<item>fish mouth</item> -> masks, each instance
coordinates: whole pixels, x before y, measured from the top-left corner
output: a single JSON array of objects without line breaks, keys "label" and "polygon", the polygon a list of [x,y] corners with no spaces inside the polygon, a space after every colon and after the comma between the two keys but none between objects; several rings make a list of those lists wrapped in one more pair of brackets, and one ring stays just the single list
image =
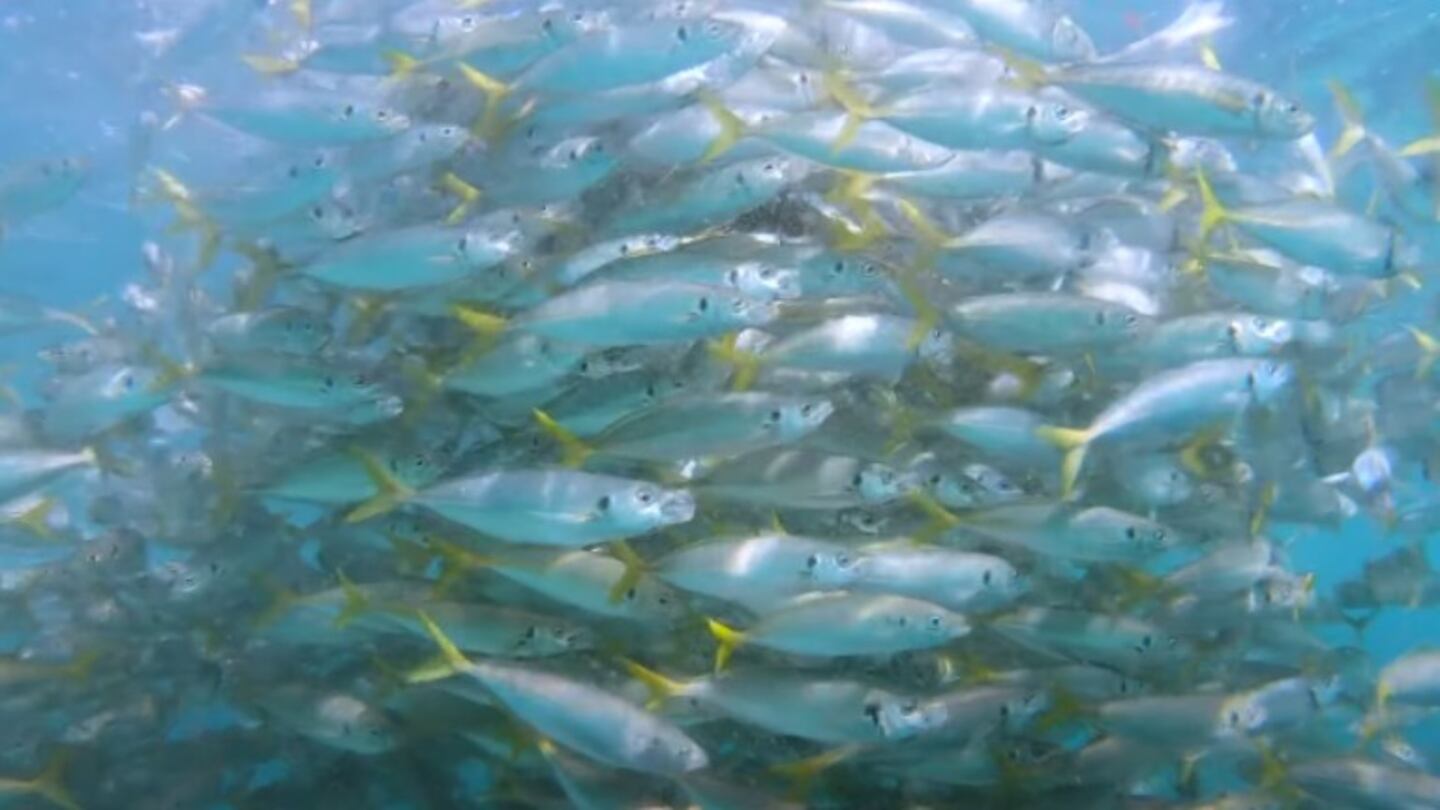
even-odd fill
[{"label": "fish mouth", "polygon": [[694,518],[696,511],[696,502],[694,497],[689,491],[677,491],[664,496],[661,500],[659,506],[659,514],[662,519],[671,524],[688,522]]}]

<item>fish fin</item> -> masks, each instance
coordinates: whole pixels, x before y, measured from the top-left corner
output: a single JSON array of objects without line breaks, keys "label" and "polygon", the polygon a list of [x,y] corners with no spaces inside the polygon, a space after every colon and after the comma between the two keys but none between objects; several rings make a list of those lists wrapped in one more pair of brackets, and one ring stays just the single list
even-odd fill
[{"label": "fish fin", "polygon": [[440,189],[456,197],[459,201],[447,216],[444,221],[446,225],[455,225],[464,220],[482,195],[481,190],[457,175],[452,171],[447,171],[440,179],[437,184]]},{"label": "fish fin", "polygon": [[485,337],[493,337],[501,333],[507,326],[508,320],[501,316],[490,313],[475,307],[463,304],[453,304],[450,309],[451,313],[464,325],[479,335]]},{"label": "fish fin", "polygon": [[608,593],[607,598],[611,604],[617,604],[621,602],[627,592],[636,586],[647,567],[646,561],[624,540],[619,540],[610,544],[609,548],[616,559],[620,561],[624,566],[621,576],[615,582]]},{"label": "fish fin", "polygon": [[1329,151],[1328,158],[1332,162],[1346,155],[1367,138],[1368,134],[1364,126],[1363,113],[1357,101],[1349,89],[1337,80],[1330,80],[1325,83],[1334,100],[1343,124],[1341,133]]},{"label": "fish fin", "polygon": [[[822,90],[848,114],[846,128],[853,126],[858,129],[859,124],[864,120],[881,116],[883,112],[874,107],[864,99],[854,85],[843,76],[838,68],[831,67],[824,70],[822,76]],[[842,145],[833,148],[843,148],[841,140],[844,136],[844,131],[835,143]]]},{"label": "fish fin", "polygon": [[406,52],[396,49],[391,49],[381,52],[381,58],[389,67],[392,77],[408,77],[422,68],[424,64],[421,60]]},{"label": "fish fin", "polygon": [[69,751],[62,749],[53,755],[37,775],[27,780],[17,780],[12,783],[15,790],[40,796],[52,804],[67,810],[81,810],[81,805],[76,801],[63,782],[64,773],[70,757]]},{"label": "fish fin", "polygon": [[100,334],[99,330],[81,315],[62,310],[47,308],[43,313],[45,318],[50,321],[72,325],[90,335],[95,336]]},{"label": "fish fin", "polygon": [[1180,186],[1172,186],[1163,194],[1157,205],[1158,210],[1163,213],[1167,213],[1189,198],[1190,194],[1187,190]]},{"label": "fish fin", "polygon": [[963,520],[948,509],[929,493],[919,489],[911,492],[905,497],[931,520],[928,524],[915,532],[911,537],[915,542],[927,544],[932,543],[943,533],[962,524]]},{"label": "fish fin", "polygon": [[1073,495],[1093,434],[1090,430],[1047,426],[1042,426],[1036,429],[1036,436],[1064,451],[1061,467],[1061,499],[1068,499]]},{"label": "fish fin", "polygon": [[1419,139],[1403,147],[1398,153],[1402,157],[1413,157],[1440,154],[1440,134]]},{"label": "fish fin", "polygon": [[1167,590],[1164,580],[1141,569],[1129,566],[1116,566],[1116,573],[1119,578],[1119,591],[1117,605],[1121,610],[1126,610],[1144,601],[1164,595]]},{"label": "fish fin", "polygon": [[1264,485],[1260,491],[1257,505],[1252,514],[1249,524],[1250,537],[1258,537],[1265,526],[1270,510],[1276,499],[1278,492],[1277,486],[1272,482]]},{"label": "fish fin", "polygon": [[622,657],[618,660],[626,672],[644,685],[649,693],[649,699],[645,707],[652,711],[660,706],[668,699],[684,693],[686,689],[685,683],[669,678],[630,659]]},{"label": "fish fin", "polygon": [[730,627],[712,618],[706,617],[705,621],[708,630],[717,643],[714,668],[716,673],[723,671],[727,666],[735,649],[746,642],[746,634]]},{"label": "fish fin", "polygon": [[708,164],[733,148],[747,133],[747,125],[711,90],[703,88],[696,92],[696,97],[700,104],[705,107],[720,128],[720,132],[708,145],[698,161],[699,166]]},{"label": "fish fin", "polygon": [[500,118],[500,106],[514,89],[504,82],[480,71],[460,60],[456,65],[462,76],[485,96],[486,102],[480,117],[472,126],[472,132],[478,137],[488,141],[496,141],[503,133],[504,123]]},{"label": "fish fin", "polygon": [[914,231],[921,243],[922,247],[931,257],[943,247],[953,242],[952,238],[941,229],[913,202],[904,198],[897,198],[896,203],[899,210]]},{"label": "fish fin", "polygon": [[1050,698],[1051,704],[1049,709],[1035,719],[1034,726],[1037,731],[1045,732],[1088,717],[1093,714],[1086,705],[1070,690],[1057,685],[1051,690]]},{"label": "fish fin", "polygon": [[1217,197],[1203,169],[1197,168],[1195,172],[1195,179],[1199,192],[1202,205],[1202,211],[1200,221],[1200,232],[1198,240],[1201,244],[1207,243],[1210,236],[1218,226],[1233,217]]},{"label": "fish fin", "polygon": [[494,563],[493,558],[471,551],[451,542],[442,541],[435,544],[436,551],[440,556],[442,563],[441,571],[432,593],[437,597],[447,594],[452,586],[469,570],[488,567]]},{"label": "fish fin", "polygon": [[292,58],[259,54],[243,54],[240,58],[248,66],[255,71],[266,76],[278,76],[293,73],[300,69],[300,63]]},{"label": "fish fin", "polygon": [[346,576],[343,571],[337,571],[337,578],[341,587],[344,601],[339,612],[334,620],[334,626],[338,629],[342,629],[357,617],[369,610],[370,606],[368,601],[364,594],[355,583]]},{"label": "fish fin", "polygon": [[20,514],[10,522],[15,525],[19,526],[42,539],[53,541],[57,539],[54,531],[49,524],[48,519],[57,504],[56,498],[46,496]]},{"label": "fish fin", "polygon": [[367,476],[379,491],[376,495],[348,512],[344,517],[345,523],[358,523],[391,511],[416,494],[415,491],[396,478],[373,454],[359,447],[352,447],[349,452],[361,463]]},{"label": "fish fin", "polygon": [[100,653],[95,650],[87,650],[74,656],[72,660],[64,665],[61,670],[64,676],[76,681],[87,681],[95,664],[100,659]]},{"label": "fish fin", "polygon": [[474,666],[454,643],[432,619],[429,615],[423,611],[418,611],[418,615],[425,628],[440,649],[447,663],[456,671],[462,671]]},{"label": "fish fin", "polygon": [[287,588],[269,575],[262,573],[255,576],[254,581],[270,594],[270,602],[252,622],[252,629],[258,632],[266,629],[277,622],[289,611],[300,598],[298,594]]},{"label": "fish fin", "polygon": [[1013,84],[1023,89],[1034,89],[1046,86],[1052,82],[1051,74],[1042,63],[1022,56],[1010,50],[1002,48],[992,48],[1014,74]]},{"label": "fish fin", "polygon": [[290,0],[289,9],[296,22],[304,31],[308,32],[312,30],[313,26],[313,17],[312,0]]},{"label": "fish fin", "polygon": [[1412,325],[1403,326],[1412,336],[1421,352],[1421,356],[1417,363],[1415,374],[1416,379],[1423,379],[1429,374],[1440,355],[1440,340]]},{"label": "fish fin", "polygon": [[818,776],[827,770],[851,758],[861,750],[860,746],[853,744],[825,751],[815,755],[794,761],[776,764],[770,767],[770,771],[787,779],[790,783],[790,795],[794,798],[801,798],[807,794],[810,786]]},{"label": "fish fin", "polygon": [[1199,53],[1200,59],[1203,65],[1210,70],[1220,73],[1223,69],[1221,61],[1213,46],[1213,41],[1208,37],[1204,37],[1199,46]]},{"label": "fish fin", "polygon": [[442,653],[405,671],[401,676],[404,683],[411,684],[427,683],[445,679],[457,673],[455,668]]},{"label": "fish fin", "polygon": [[760,371],[761,358],[757,354],[736,348],[738,333],[731,333],[718,341],[712,341],[707,344],[707,349],[711,357],[733,367],[731,386],[733,390],[744,391],[752,387]]},{"label": "fish fin", "polygon": [[1276,751],[1268,742],[1258,741],[1256,745],[1261,758],[1261,769],[1259,779],[1260,786],[1263,791],[1280,794],[1292,793],[1294,789],[1290,784],[1289,768]]},{"label": "fish fin", "polygon": [[572,469],[581,467],[589,457],[595,453],[595,449],[557,421],[542,409],[536,408],[531,410],[534,420],[541,430],[560,446],[563,465]]}]

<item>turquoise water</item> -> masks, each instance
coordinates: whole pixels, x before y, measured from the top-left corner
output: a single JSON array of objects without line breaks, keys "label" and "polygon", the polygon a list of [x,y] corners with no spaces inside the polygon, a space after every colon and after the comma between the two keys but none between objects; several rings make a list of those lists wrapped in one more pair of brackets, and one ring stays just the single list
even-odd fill
[{"label": "turquoise water", "polygon": [[[0,705],[0,776],[31,774],[57,749],[71,752],[70,789],[84,807],[130,807],[151,788],[172,807],[313,806],[497,806],[495,786],[513,766],[500,758],[457,753],[454,743],[424,738],[374,761],[335,755],[246,708],[244,644],[219,643],[220,655],[177,653],[204,649],[228,623],[249,622],[268,588],[259,573],[300,571],[310,592],[334,576],[317,539],[304,537],[312,515],[299,507],[298,529],[270,564],[155,530],[151,519],[94,518],[91,503],[111,485],[86,477],[57,488],[88,551],[120,537],[145,563],[129,568],[62,563],[56,570],[73,588],[43,580],[33,601],[22,576],[7,584],[0,620],[0,649],[19,655],[61,660],[77,650],[42,630],[75,626],[86,611],[173,612],[173,621],[100,624],[105,629],[75,646],[100,650],[103,672],[76,687]],[[150,285],[140,246],[149,241],[178,256],[192,255],[192,236],[173,234],[171,207],[134,193],[157,163],[203,188],[236,184],[276,159],[253,143],[186,122],[161,133],[150,122],[173,114],[173,84],[197,82],[216,97],[254,92],[259,85],[238,56],[270,49],[265,26],[287,19],[285,9],[247,0],[156,0],[152,2],[0,1],[0,168],[61,156],[84,157],[92,172],[77,196],[6,231],[0,246],[0,294],[31,299],[99,321],[122,307],[127,285]],[[1235,23],[1212,41],[1225,71],[1259,81],[1297,100],[1316,115],[1319,144],[1333,144],[1343,128],[1326,82],[1346,85],[1364,110],[1366,127],[1397,147],[1437,131],[1424,99],[1425,79],[1440,80],[1432,48],[1440,38],[1440,10],[1425,0],[1316,0],[1231,3]],[[1267,531],[1285,550],[1289,570],[1315,574],[1315,595],[1323,601],[1361,574],[1365,564],[1417,542],[1436,560],[1435,532],[1401,538],[1364,509],[1335,525],[1275,523]],[[1185,3],[1132,0],[1072,0],[1060,3],[1105,54],[1158,29],[1179,14]],[[1440,607],[1390,605],[1377,612],[1360,641],[1370,676],[1408,651],[1440,643]],[[53,374],[35,355],[69,336],[64,327],[48,326],[0,338],[0,368],[25,409],[44,409]],[[146,452],[215,445],[227,422],[194,427],[182,411],[115,438],[111,454],[136,459],[146,475],[161,467]],[[1406,232],[1422,247],[1421,291],[1355,333],[1388,334],[1407,324],[1435,327],[1434,286],[1440,231],[1431,220]],[[208,594],[213,611],[135,585],[173,562],[228,561],[237,560]],[[821,789],[816,804],[889,807],[897,794],[862,770],[841,788]],[[244,259],[228,249],[195,283],[215,299],[223,299]],[[1405,740],[1440,763],[1440,724],[1430,718],[1406,730]],[[1260,174],[1274,170],[1262,148],[1237,138],[1225,141]],[[602,654],[584,678],[620,690],[615,669]],[[1344,203],[1363,211],[1375,187],[1362,181],[1340,190]],[[1336,647],[1357,642],[1345,624],[1329,624],[1316,632]],[[552,787],[514,799],[520,806],[565,805]],[[325,652],[296,655],[296,670],[326,674]],[[153,349],[177,355],[181,342],[168,330]],[[235,523],[215,530],[233,543],[245,540],[239,517]],[[287,663],[273,665],[261,688],[279,688]],[[190,491],[160,483],[160,497],[186,498]],[[366,671],[364,688],[383,689],[385,676]],[[275,453],[281,459],[285,440],[302,434],[276,430]],[[372,437],[391,429],[380,426],[338,435]],[[798,2],[790,17],[803,27],[807,4]],[[709,657],[707,652],[685,658],[684,672]],[[14,806],[41,806],[43,801],[26,794]],[[330,787],[307,768],[349,785]],[[925,806],[967,806],[943,797]],[[746,759],[746,779],[764,770]],[[1183,802],[1161,789],[1157,801]]]}]

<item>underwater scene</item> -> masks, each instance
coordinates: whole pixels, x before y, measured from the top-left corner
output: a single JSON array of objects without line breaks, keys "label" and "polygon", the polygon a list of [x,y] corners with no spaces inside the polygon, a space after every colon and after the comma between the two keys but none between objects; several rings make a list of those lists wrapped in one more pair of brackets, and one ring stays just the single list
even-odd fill
[{"label": "underwater scene", "polygon": [[122,809],[449,808],[1436,810],[1440,794],[1440,190],[1440,4],[1420,0],[0,0],[0,808]]}]

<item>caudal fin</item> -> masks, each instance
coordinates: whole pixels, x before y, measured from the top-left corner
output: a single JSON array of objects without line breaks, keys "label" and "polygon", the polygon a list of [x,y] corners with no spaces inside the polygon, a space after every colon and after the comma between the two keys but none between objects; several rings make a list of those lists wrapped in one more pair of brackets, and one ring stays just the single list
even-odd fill
[{"label": "caudal fin", "polygon": [[1089,430],[1047,426],[1042,426],[1036,430],[1036,436],[1064,451],[1061,467],[1061,499],[1070,499],[1080,475],[1092,435]]},{"label": "caudal fin", "polygon": [[734,650],[745,642],[746,638],[744,633],[729,627],[712,618],[706,618],[706,624],[707,628],[717,643],[715,658],[715,672],[719,673],[727,667]]}]

